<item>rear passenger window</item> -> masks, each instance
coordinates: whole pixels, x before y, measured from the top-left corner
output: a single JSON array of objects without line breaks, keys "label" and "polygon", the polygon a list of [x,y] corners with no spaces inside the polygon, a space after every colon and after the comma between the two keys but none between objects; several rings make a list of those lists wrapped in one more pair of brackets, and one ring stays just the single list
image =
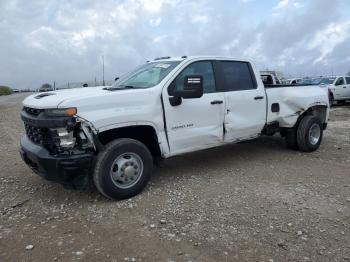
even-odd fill
[{"label": "rear passenger window", "polygon": [[346,80],[347,84],[350,84],[350,77],[346,77]]},{"label": "rear passenger window", "polygon": [[223,73],[225,89],[225,91],[232,91],[247,90],[256,89],[256,85],[255,82],[252,77],[250,65],[246,62],[230,61],[222,61],[221,66]]}]

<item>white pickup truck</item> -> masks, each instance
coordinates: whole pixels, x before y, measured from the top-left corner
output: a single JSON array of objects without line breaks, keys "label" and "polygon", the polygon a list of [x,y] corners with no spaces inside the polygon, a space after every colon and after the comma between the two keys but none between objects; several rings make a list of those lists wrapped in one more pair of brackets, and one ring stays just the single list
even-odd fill
[{"label": "white pickup truck", "polygon": [[346,102],[346,100],[350,100],[350,76],[337,76],[335,77],[322,77],[313,81],[314,84],[319,86],[328,88],[329,91],[330,101],[332,103],[335,101],[340,104]]},{"label": "white pickup truck", "polygon": [[278,133],[285,137],[288,147],[307,152],[315,151],[321,143],[323,131],[327,125],[329,108],[327,91],[318,87],[306,86],[301,88],[284,86],[265,88],[256,69],[250,61],[225,57],[183,57],[177,58],[168,57],[148,62],[120,78],[113,86],[55,91],[31,95],[24,100],[21,117],[24,122],[26,133],[21,139],[21,157],[38,174],[47,179],[67,184],[84,181],[90,177],[103,195],[113,199],[129,198],[141,192],[151,177],[153,164],[157,160],[195,151]]}]

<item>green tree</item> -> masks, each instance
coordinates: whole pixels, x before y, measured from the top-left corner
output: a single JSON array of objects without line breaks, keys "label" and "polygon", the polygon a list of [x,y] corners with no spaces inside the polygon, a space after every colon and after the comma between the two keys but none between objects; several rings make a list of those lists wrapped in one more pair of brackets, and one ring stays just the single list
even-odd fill
[{"label": "green tree", "polygon": [[8,95],[12,94],[12,89],[10,87],[6,86],[0,86],[0,96],[3,95]]}]

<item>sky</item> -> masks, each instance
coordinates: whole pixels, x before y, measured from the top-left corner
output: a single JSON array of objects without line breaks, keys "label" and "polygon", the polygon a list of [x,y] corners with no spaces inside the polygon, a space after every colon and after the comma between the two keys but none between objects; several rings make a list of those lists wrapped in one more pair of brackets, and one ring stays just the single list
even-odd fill
[{"label": "sky", "polygon": [[0,85],[7,85],[16,88],[37,88],[43,83],[56,81],[57,85],[70,82],[98,80],[102,80],[102,55],[105,61],[105,79],[112,79],[155,57],[166,56],[199,55],[220,55],[251,59],[260,70],[266,69],[282,71],[287,76],[310,76],[332,74],[344,74],[350,71],[350,0],[344,0],[164,0],[30,0],[0,0]]}]

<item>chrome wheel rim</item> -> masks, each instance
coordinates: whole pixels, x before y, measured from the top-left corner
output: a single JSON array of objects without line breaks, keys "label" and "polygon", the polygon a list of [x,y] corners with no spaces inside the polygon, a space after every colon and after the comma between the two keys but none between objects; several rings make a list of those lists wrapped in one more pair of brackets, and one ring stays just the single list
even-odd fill
[{"label": "chrome wheel rim", "polygon": [[143,172],[143,162],[140,156],[135,153],[128,152],[118,156],[114,161],[111,167],[110,171],[110,175],[113,182],[117,187],[126,189],[131,187],[135,185],[140,179]]},{"label": "chrome wheel rim", "polygon": [[316,123],[315,123],[310,127],[309,134],[309,141],[312,145],[316,145],[319,141],[321,134],[321,130],[320,126]]}]

